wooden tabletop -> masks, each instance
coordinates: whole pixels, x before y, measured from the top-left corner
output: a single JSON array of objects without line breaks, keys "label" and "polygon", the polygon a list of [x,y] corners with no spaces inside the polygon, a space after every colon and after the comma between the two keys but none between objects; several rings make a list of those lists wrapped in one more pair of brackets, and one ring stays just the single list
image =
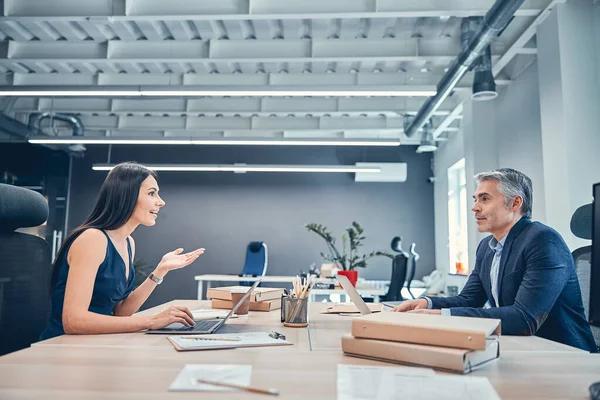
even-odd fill
[{"label": "wooden tabletop", "polygon": [[[78,336],[67,335],[41,342],[31,348],[0,357],[0,399],[111,399],[115,398],[142,399],[190,399],[199,397],[229,399],[236,398],[260,399],[260,395],[239,392],[217,393],[180,393],[168,392],[168,387],[185,364],[241,364],[252,365],[252,385],[278,388],[283,399],[336,399],[337,364],[348,364],[388,366],[392,364],[344,356],[340,350],[340,337],[350,331],[351,317],[319,314],[328,304],[310,303],[309,329],[286,328],[281,325],[279,310],[268,313],[252,312],[248,317],[229,320],[233,324],[256,326],[257,330],[276,330],[285,334],[295,345],[281,347],[185,352],[176,352],[164,336],[149,335],[144,333]],[[502,399],[586,399],[589,385],[600,379],[600,356],[588,354],[577,349],[535,337],[516,337],[502,336],[501,341],[501,355],[499,360],[469,375],[487,377]],[[172,304],[185,305],[192,309],[208,307],[209,301],[174,301],[143,312],[151,315]]]}]

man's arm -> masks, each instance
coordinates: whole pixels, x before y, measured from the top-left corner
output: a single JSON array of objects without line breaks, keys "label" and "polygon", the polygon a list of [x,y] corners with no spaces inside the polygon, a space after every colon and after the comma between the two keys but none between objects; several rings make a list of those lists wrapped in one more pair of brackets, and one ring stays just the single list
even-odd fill
[{"label": "man's arm", "polygon": [[[483,306],[487,300],[487,295],[479,277],[480,269],[480,261],[476,259],[476,264],[474,269],[470,275],[465,286],[459,295],[445,298],[439,297],[429,297],[433,309],[437,309],[459,307],[483,307]],[[479,243],[476,253],[479,253],[481,242]],[[455,314],[451,311],[453,316],[458,314]]]},{"label": "man's arm", "polygon": [[451,308],[451,315],[502,319],[502,333],[512,335],[533,335],[540,327],[551,310],[564,287],[568,279],[571,254],[560,236],[555,231],[547,231],[542,234],[529,246],[525,253],[526,269],[513,305],[487,309],[464,307]]}]

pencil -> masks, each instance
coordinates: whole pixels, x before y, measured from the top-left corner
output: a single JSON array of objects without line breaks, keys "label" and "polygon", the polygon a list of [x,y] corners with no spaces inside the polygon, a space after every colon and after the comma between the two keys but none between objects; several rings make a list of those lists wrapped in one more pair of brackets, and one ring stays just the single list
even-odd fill
[{"label": "pencil", "polygon": [[227,387],[246,391],[256,393],[277,396],[279,395],[279,390],[271,388],[265,389],[248,386],[239,385],[225,382],[215,381],[202,379],[198,378],[196,382],[207,384],[218,386]]},{"label": "pencil", "polygon": [[182,339],[199,339],[203,340],[224,341],[240,341],[241,339],[237,337],[226,337],[220,338],[201,336],[183,336],[179,338]]}]

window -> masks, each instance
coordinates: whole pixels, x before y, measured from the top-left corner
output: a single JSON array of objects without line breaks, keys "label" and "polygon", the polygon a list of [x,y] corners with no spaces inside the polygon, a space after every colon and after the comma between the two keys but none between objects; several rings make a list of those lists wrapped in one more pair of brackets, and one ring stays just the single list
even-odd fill
[{"label": "window", "polygon": [[448,168],[448,211],[449,233],[449,254],[450,268],[449,273],[455,274],[468,275],[468,248],[467,225],[467,216],[468,208],[466,187],[465,162],[464,158]]}]

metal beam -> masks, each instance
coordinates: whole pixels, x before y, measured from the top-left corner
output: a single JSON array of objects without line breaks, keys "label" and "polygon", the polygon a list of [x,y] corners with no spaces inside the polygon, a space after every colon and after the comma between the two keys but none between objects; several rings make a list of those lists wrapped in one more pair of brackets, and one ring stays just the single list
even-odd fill
[{"label": "metal beam", "polygon": [[387,39],[366,39],[362,40],[346,39],[331,40],[323,39],[245,40],[168,41],[131,41],[113,40],[106,42],[80,41],[54,41],[50,42],[30,41],[9,41],[7,60],[32,60],[49,59],[67,62],[79,61],[88,62],[115,60],[126,62],[195,62],[210,61],[233,62],[259,62],[263,61],[276,62],[302,62],[321,61],[332,62],[353,60],[354,61],[420,61],[437,60],[441,62],[450,61],[459,50],[459,43],[453,40]]},{"label": "metal beam", "polygon": [[[40,98],[38,102],[33,98],[19,98],[11,111],[18,113],[22,113],[52,111],[56,112],[107,115],[113,114],[118,115],[189,115],[196,116],[200,114],[215,116],[219,114],[223,116],[251,116],[255,114],[261,116],[275,115],[322,116],[326,114],[332,116],[345,114],[357,116],[363,115],[370,116],[381,114],[391,115],[416,113],[424,100],[417,98],[211,98],[186,100],[177,98],[161,99],[124,99],[92,98]],[[453,96],[444,103],[437,116],[447,116],[458,103],[457,96]]]},{"label": "metal beam", "polygon": [[[335,18],[408,17],[438,17],[453,16],[460,17],[484,14],[492,6],[493,0],[422,0],[417,2],[408,0],[305,0],[301,2],[283,2],[276,0],[235,0],[205,1],[171,0],[167,2],[160,0],[126,0],[124,8],[119,1],[73,2],[66,0],[54,0],[50,2],[41,2],[37,0],[5,0],[5,15],[12,19],[22,18],[67,19],[84,19],[90,16],[109,16],[113,19],[139,19],[224,20],[259,19]],[[548,2],[543,0],[527,0],[517,15],[530,16],[537,15]]]},{"label": "metal beam", "polygon": [[[12,85],[35,86],[58,86],[91,85],[97,84],[102,86],[121,85],[168,85],[172,86],[189,85],[225,85],[233,87],[252,85],[285,86],[289,85],[311,87],[323,85],[345,87],[372,85],[397,85],[404,82],[410,82],[410,86],[418,85],[434,87],[441,75],[437,73],[420,73],[413,74],[400,72],[396,73],[362,73],[358,74],[340,73],[331,74],[321,73],[302,74],[298,73],[280,74],[275,73],[261,74],[183,74],[179,73],[161,74],[144,73],[122,74],[105,73],[91,74],[83,72],[77,73],[49,73],[18,73],[12,74]],[[48,63],[24,64],[30,68],[40,68],[51,69]],[[456,90],[469,90],[471,85],[471,79],[466,79]],[[85,67],[85,63],[73,63],[69,66],[80,71]],[[510,81],[498,80],[497,85],[507,85]]]}]

